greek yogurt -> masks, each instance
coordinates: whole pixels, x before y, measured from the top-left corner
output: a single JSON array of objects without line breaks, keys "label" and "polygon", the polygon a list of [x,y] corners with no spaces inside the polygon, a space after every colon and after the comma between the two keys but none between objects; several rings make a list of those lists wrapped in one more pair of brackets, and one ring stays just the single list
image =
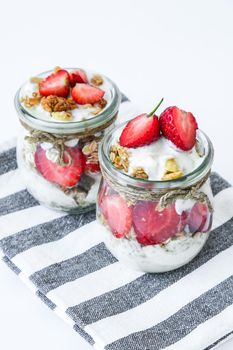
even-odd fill
[{"label": "greek yogurt", "polygon": [[[151,144],[136,148],[128,148],[127,150],[129,167],[128,165],[128,171],[123,170],[129,175],[133,173],[135,168],[143,168],[145,172],[148,176],[148,180],[157,181],[162,179],[165,172],[165,165],[167,160],[171,159],[175,159],[179,169],[183,175],[185,175],[196,169],[202,162],[202,159],[197,152],[196,147],[194,147],[190,150],[185,152],[179,149],[170,141],[163,137],[161,137],[156,141],[152,142]],[[112,145],[119,145],[119,138],[122,132],[123,128],[121,128],[115,132],[113,140]]]},{"label": "greek yogurt", "polygon": [[[87,104],[85,105],[77,104],[77,108],[73,109],[74,110],[69,111],[72,115],[71,119],[66,121],[66,123],[86,120],[94,117],[104,110],[107,109],[111,102],[113,97],[112,92],[112,86],[109,80],[101,74],[102,81],[103,81],[99,88],[105,92],[103,97],[106,102],[105,108],[99,109],[97,105],[93,105]],[[50,112],[46,111],[43,107],[41,103],[37,104],[33,106],[29,107],[23,102],[26,98],[33,96],[33,93],[38,93],[38,84],[29,79],[28,81],[24,83],[20,90],[19,96],[21,101],[21,104],[26,111],[34,116],[35,118],[47,121],[53,120]],[[85,70],[88,82],[91,82],[91,80],[97,73]],[[48,76],[51,72],[49,73],[43,73],[38,75],[37,78],[44,78]],[[70,73],[76,69],[65,69]],[[57,122],[62,122],[64,121],[58,120],[54,120]]]}]

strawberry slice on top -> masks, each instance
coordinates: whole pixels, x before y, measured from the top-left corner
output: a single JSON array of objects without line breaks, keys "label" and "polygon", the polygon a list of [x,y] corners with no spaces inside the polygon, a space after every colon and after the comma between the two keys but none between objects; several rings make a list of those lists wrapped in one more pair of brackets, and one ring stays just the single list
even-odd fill
[{"label": "strawberry slice on top", "polygon": [[112,232],[114,236],[118,238],[122,238],[126,236],[130,229],[132,224],[132,208],[127,203],[123,197],[118,194],[110,194],[112,195],[107,195],[102,198],[101,211],[105,217]]},{"label": "strawberry slice on top", "polygon": [[[55,183],[59,185],[64,188],[71,187],[75,186],[78,182],[85,169],[85,165],[86,161],[85,157],[80,149],[76,147],[65,147],[65,151],[68,152],[72,159],[72,164],[69,166],[62,166],[48,159],[46,155],[46,151],[42,148],[38,147],[35,154],[35,161],[36,167],[39,172],[44,178],[50,182]],[[64,157],[64,161],[68,164],[68,158],[65,152]]]},{"label": "strawberry slice on top", "polygon": [[39,91],[42,96],[46,96],[53,95],[66,98],[69,94],[70,88],[69,77],[69,73],[65,70],[61,69],[54,73],[53,73],[44,79],[43,79],[39,85]]},{"label": "strawberry slice on top", "polygon": [[70,86],[73,87],[77,84],[75,83],[88,83],[88,81],[85,71],[81,69],[80,69],[70,72],[69,73]]},{"label": "strawberry slice on top", "polygon": [[152,112],[148,114],[146,113],[140,115],[134,118],[127,123],[121,134],[119,141],[122,147],[135,148],[147,145],[158,139],[160,135],[160,129],[159,124],[158,117],[154,114],[163,101],[163,98],[159,103]]},{"label": "strawberry slice on top", "polygon": [[198,127],[197,123],[195,118],[191,112],[186,112],[182,110],[175,106],[167,108],[160,116],[159,122],[161,130],[164,136],[172,142],[179,148],[185,151],[192,149],[195,144],[196,140],[196,131]]},{"label": "strawberry slice on top", "polygon": [[86,84],[77,83],[73,89],[72,90],[72,96],[75,102],[82,105],[87,104],[93,104],[101,100],[103,97],[105,93],[104,91],[99,88]]}]

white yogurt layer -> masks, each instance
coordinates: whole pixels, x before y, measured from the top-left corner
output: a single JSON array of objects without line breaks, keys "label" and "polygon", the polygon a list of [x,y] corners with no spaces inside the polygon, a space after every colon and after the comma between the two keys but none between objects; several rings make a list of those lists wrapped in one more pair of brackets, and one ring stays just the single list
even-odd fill
[{"label": "white yogurt layer", "polygon": [[193,237],[189,236],[180,237],[179,239],[172,239],[165,246],[155,245],[142,246],[135,240],[131,240],[124,238],[121,239],[114,237],[112,233],[105,227],[101,225],[101,227],[103,234],[103,239],[107,247],[116,258],[121,262],[126,264],[133,269],[151,273],[156,273],[164,272],[176,269],[189,262],[200,252],[209,236],[209,233],[202,233],[198,234]]},{"label": "white yogurt layer", "polygon": [[[95,106],[89,107],[84,106],[86,105],[79,105],[76,109],[69,111],[73,117],[70,121],[66,121],[66,123],[80,121],[92,118],[96,116],[91,113],[97,110]],[[31,114],[38,119],[51,121],[58,122],[65,122],[52,118],[50,113],[44,110],[40,103],[33,107],[28,108],[22,102],[22,106]],[[20,99],[27,97],[31,97],[33,92],[38,92],[38,84],[33,83],[29,80],[21,87],[20,94]],[[103,80],[103,84],[97,87],[106,92],[103,97],[107,102],[105,108],[101,110],[101,112],[108,107],[112,99],[111,86],[110,82],[101,75]],[[85,71],[87,76],[89,82],[95,73]],[[43,78],[50,74],[44,75],[37,75]],[[65,69],[68,71],[72,71],[74,70]]]},{"label": "white yogurt layer", "polygon": [[[17,155],[17,159],[21,174],[22,180],[30,193],[37,199],[40,203],[52,208],[66,211],[79,208],[84,208],[87,206],[95,204],[97,196],[99,186],[101,178],[101,174],[93,174],[88,176],[93,178],[94,182],[86,196],[84,196],[83,201],[78,204],[72,197],[64,193],[59,186],[54,183],[49,182],[38,173],[36,169],[34,160],[33,151],[35,147],[33,144],[23,143],[22,145],[22,140],[18,139]],[[56,151],[56,150],[48,148],[46,152],[51,152],[50,156],[52,157],[52,153],[51,150]],[[56,157],[56,153],[54,156]]]},{"label": "white yogurt layer", "polygon": [[[151,144],[136,148],[127,148],[129,155],[129,163],[128,174],[131,175],[135,167],[142,167],[147,174],[149,180],[154,180],[156,181],[161,180],[165,172],[165,164],[168,159],[175,158],[177,164],[179,168],[183,173],[185,175],[189,173],[195,169],[201,164],[203,160],[198,154],[194,146],[190,151],[183,151],[179,149],[171,142],[163,137],[160,137],[160,139],[151,143]],[[114,139],[113,144],[119,143],[119,138],[123,129],[123,128],[116,132]]]}]

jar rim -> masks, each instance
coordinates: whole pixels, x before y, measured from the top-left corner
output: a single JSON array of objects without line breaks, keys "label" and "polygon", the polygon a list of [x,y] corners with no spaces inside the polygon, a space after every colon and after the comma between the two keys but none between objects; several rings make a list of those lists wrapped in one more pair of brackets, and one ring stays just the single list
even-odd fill
[{"label": "jar rim", "polygon": [[[30,128],[36,129],[47,132],[59,134],[71,134],[79,132],[85,133],[87,130],[101,126],[110,121],[114,118],[118,111],[121,101],[121,93],[117,85],[109,78],[101,73],[101,76],[109,83],[111,90],[112,98],[108,106],[101,112],[97,115],[92,117],[92,118],[80,121],[60,122],[40,119],[35,117],[34,113],[29,113],[23,106],[20,102],[20,93],[22,88],[24,84],[20,87],[16,93],[14,100],[14,105],[19,117],[22,122],[27,124]],[[50,70],[41,73],[36,75],[39,77],[49,75],[54,71]],[[74,68],[71,67],[62,69],[69,70],[84,69],[76,67]],[[92,73],[91,69],[86,71]]]},{"label": "jar rim", "polygon": [[201,144],[204,148],[205,153],[203,157],[203,161],[195,169],[188,173],[177,179],[167,180],[153,180],[141,179],[133,177],[123,172],[116,168],[109,158],[111,142],[113,138],[115,131],[123,127],[128,122],[124,122],[116,126],[116,127],[106,134],[100,144],[99,151],[99,159],[102,170],[109,176],[123,186],[128,186],[133,187],[137,189],[153,189],[160,190],[192,186],[194,184],[204,177],[210,170],[213,162],[214,152],[213,144],[209,138],[202,130],[198,129],[197,132],[197,139]]}]

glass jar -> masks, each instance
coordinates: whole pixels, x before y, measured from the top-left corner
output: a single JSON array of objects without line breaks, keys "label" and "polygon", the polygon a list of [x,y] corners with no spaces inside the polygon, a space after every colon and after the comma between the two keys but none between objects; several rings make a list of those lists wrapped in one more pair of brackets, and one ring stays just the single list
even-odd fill
[{"label": "glass jar", "polygon": [[[21,130],[18,138],[17,153],[17,161],[23,180],[28,191],[42,204],[52,209],[75,213],[85,212],[91,210],[95,207],[98,189],[101,177],[98,159],[98,146],[105,133],[113,128],[117,115],[121,99],[121,95],[119,90],[115,83],[105,76],[101,75],[107,83],[109,87],[108,95],[109,97],[109,103],[99,114],[88,119],[68,122],[64,121],[48,120],[39,116],[28,108],[25,108],[21,101],[21,89],[16,93],[15,100],[15,105],[21,124]],[[48,71],[37,76],[43,78],[51,74],[53,71]]]},{"label": "glass jar", "polygon": [[212,223],[212,206],[213,198],[209,178],[210,170],[213,160],[213,148],[209,139],[200,129],[197,134],[197,145],[203,159],[200,165],[192,172],[176,180],[160,181],[151,181],[132,177],[118,170],[109,159],[110,149],[114,139],[113,133],[123,126],[121,125],[106,135],[100,146],[99,155],[100,164],[103,176],[100,186],[97,203],[97,217],[106,246],[117,259],[134,269],[146,272],[164,272],[178,268],[192,260],[200,251],[208,238]]}]

